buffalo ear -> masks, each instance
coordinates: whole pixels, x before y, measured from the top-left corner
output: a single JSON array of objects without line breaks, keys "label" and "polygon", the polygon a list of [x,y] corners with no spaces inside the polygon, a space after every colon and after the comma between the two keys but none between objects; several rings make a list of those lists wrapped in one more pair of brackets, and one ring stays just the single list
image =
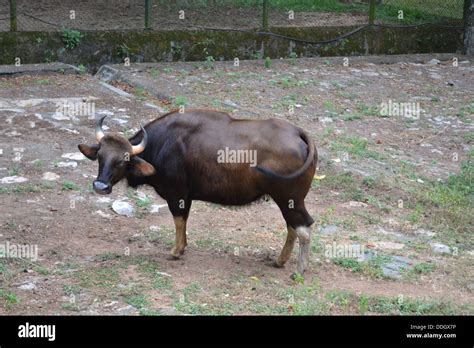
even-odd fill
[{"label": "buffalo ear", "polygon": [[81,153],[88,158],[93,161],[97,159],[97,154],[99,149],[99,145],[95,144],[93,145],[80,144],[78,147]]},{"label": "buffalo ear", "polygon": [[131,160],[132,167],[131,170],[134,175],[137,176],[143,177],[144,176],[150,176],[155,174],[156,172],[155,168],[149,163],[142,159],[138,157],[133,157]]}]

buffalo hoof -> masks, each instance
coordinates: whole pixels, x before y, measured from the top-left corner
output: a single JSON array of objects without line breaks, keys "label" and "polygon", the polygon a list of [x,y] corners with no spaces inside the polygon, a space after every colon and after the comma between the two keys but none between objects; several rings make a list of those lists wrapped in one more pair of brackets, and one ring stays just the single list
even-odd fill
[{"label": "buffalo hoof", "polygon": [[284,268],[284,264],[279,263],[276,259],[275,261],[272,262],[271,265],[276,268]]},{"label": "buffalo hoof", "polygon": [[173,261],[179,260],[180,258],[179,256],[171,255],[172,254],[166,256],[167,261],[168,260]]}]

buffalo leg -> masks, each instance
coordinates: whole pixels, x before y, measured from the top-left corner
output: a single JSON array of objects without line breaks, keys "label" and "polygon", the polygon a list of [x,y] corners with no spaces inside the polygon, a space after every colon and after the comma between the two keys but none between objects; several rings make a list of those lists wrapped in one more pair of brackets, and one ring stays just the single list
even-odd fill
[{"label": "buffalo leg", "polygon": [[297,236],[296,232],[291,226],[287,225],[287,230],[288,232],[286,241],[280,255],[276,261],[275,260],[274,266],[279,268],[283,267],[290,257],[294,248],[294,246]]},{"label": "buffalo leg", "polygon": [[167,259],[173,260],[177,260],[180,256],[184,254],[185,248],[187,245],[186,226],[191,204],[191,200],[180,200],[176,202],[172,202],[168,201],[168,205],[172,213],[175,226],[176,235],[175,240],[175,244],[171,251],[171,255]]},{"label": "buffalo leg", "polygon": [[[298,273],[303,274],[308,269],[310,254],[310,247],[312,227],[314,221],[308,213],[304,205],[303,201],[296,200],[294,201],[286,199],[274,199],[281,210],[288,227],[288,235],[287,240],[280,256],[275,263],[275,266],[280,267],[288,260],[291,254],[296,237],[298,238],[299,244],[298,267],[297,265]],[[286,203],[291,201],[291,204]]]},{"label": "buffalo leg", "polygon": [[187,246],[186,229],[187,218],[185,218],[181,216],[174,216],[173,218],[174,220],[176,232],[175,245],[172,250],[171,253],[171,257],[177,259],[183,254],[184,254],[185,247]]},{"label": "buffalo leg", "polygon": [[310,253],[310,249],[311,235],[312,230],[311,226],[300,226],[295,229],[298,237],[299,243],[298,269],[298,273],[302,274],[308,269]]}]

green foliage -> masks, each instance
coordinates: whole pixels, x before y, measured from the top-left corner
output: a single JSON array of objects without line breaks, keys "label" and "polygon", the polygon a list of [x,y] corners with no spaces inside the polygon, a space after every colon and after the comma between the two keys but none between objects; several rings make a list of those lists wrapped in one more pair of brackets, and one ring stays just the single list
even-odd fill
[{"label": "green foliage", "polygon": [[271,65],[271,61],[270,57],[266,57],[265,59],[265,63],[263,64],[265,64],[265,68],[270,69]]},{"label": "green foliage", "polygon": [[73,49],[79,45],[80,41],[83,36],[79,31],[70,29],[64,29],[62,33],[63,42],[64,42],[66,48],[69,49]]}]

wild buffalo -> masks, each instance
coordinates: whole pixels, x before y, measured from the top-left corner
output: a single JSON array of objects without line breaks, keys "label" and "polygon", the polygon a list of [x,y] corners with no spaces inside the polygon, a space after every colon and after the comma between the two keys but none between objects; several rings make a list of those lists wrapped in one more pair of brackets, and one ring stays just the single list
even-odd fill
[{"label": "wild buffalo", "polygon": [[183,113],[173,111],[150,122],[129,139],[116,133],[104,134],[102,126],[105,116],[98,120],[96,126],[97,144],[90,145],[80,144],[78,149],[88,158],[99,162],[98,178],[93,182],[94,191],[100,194],[110,194],[114,185],[125,177],[131,187],[147,184],[153,187],[167,202],[175,223],[176,237],[175,245],[172,249],[170,259],[177,259],[183,254],[187,244],[186,224],[193,199],[226,205],[246,205],[267,194],[274,200],[280,209],[287,224],[288,235],[283,250],[273,266],[282,267],[290,257],[297,237],[299,241],[298,273],[303,274],[308,266],[312,226],[314,222],[305,208],[304,199],[310,189],[317,162],[317,152],[314,144],[302,129],[280,119],[257,120],[235,119],[226,113],[208,110],[190,110]]}]

